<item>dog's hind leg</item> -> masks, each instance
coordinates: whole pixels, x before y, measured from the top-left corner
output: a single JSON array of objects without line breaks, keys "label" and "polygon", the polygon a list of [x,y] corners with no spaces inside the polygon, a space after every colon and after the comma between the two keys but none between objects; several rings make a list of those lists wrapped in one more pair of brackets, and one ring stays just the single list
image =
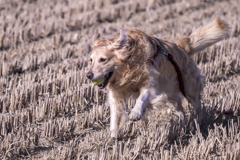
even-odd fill
[{"label": "dog's hind leg", "polygon": [[200,110],[201,108],[201,104],[200,95],[196,95],[192,96],[188,96],[186,97],[189,102],[191,103],[195,110]]},{"label": "dog's hind leg", "polygon": [[132,120],[138,120],[142,118],[143,112],[149,103],[150,91],[149,89],[141,89],[140,92],[140,94],[136,101],[136,103],[133,109],[132,109],[130,114],[129,117]]},{"label": "dog's hind leg", "polygon": [[173,106],[175,110],[176,110],[179,117],[179,118],[183,120],[185,116],[185,114],[182,104],[182,99],[180,95],[178,94],[174,94],[176,95],[171,95],[173,96],[169,97],[169,101]]}]

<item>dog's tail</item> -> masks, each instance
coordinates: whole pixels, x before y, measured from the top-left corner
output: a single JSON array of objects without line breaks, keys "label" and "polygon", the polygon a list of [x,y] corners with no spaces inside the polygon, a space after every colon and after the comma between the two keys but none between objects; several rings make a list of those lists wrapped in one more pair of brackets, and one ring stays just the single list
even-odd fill
[{"label": "dog's tail", "polygon": [[209,24],[199,28],[195,31],[187,38],[180,39],[175,42],[178,45],[186,50],[190,56],[194,55],[194,54],[199,52],[212,45],[215,43],[220,41],[228,37],[230,30],[230,28],[228,24],[218,17],[212,22],[210,23]]}]

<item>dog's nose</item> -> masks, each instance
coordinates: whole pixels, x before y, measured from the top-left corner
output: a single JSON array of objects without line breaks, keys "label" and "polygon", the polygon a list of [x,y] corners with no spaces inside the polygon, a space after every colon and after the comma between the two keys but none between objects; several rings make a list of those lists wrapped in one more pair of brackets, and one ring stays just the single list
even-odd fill
[{"label": "dog's nose", "polygon": [[90,81],[93,77],[93,73],[91,72],[87,72],[87,75],[86,75],[89,80],[90,78]]}]

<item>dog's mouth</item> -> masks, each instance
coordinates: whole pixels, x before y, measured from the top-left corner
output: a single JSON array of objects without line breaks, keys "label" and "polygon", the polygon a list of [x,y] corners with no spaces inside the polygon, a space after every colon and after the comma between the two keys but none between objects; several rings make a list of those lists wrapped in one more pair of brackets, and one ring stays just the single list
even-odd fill
[{"label": "dog's mouth", "polygon": [[104,76],[104,82],[100,85],[97,86],[101,89],[102,89],[106,87],[109,82],[109,81],[113,74],[113,71],[110,72]]}]

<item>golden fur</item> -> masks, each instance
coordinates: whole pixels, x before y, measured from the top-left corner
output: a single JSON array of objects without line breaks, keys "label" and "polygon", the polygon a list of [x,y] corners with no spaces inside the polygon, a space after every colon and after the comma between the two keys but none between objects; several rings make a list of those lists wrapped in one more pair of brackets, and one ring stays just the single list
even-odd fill
[{"label": "golden fur", "polygon": [[154,60],[154,66],[146,61],[157,52],[157,46],[161,46],[165,52],[171,53],[180,67],[182,75],[187,100],[191,103],[194,108],[199,109],[201,105],[200,100],[200,94],[203,89],[203,77],[200,72],[191,56],[217,42],[227,37],[229,32],[229,26],[222,20],[218,17],[211,23],[203,27],[198,29],[186,38],[180,39],[174,42],[170,42],[153,37],[138,30],[131,30],[127,31],[121,30],[118,34],[111,38],[100,38],[100,34],[96,34],[92,37],[91,67],[88,73],[93,75],[88,79],[95,80],[104,77],[108,80],[109,73],[112,73],[108,83],[106,82],[108,89],[111,114],[111,119],[110,128],[112,137],[116,137],[119,126],[119,121],[122,119],[128,119],[128,117],[124,116],[125,106],[125,99],[133,94],[137,97],[136,103],[129,116],[130,119],[135,120],[141,118],[146,108],[151,107],[155,108],[160,107],[167,102],[169,102],[179,111],[184,114],[181,102],[183,97],[179,88],[179,83],[176,72],[173,65],[171,63],[163,54],[159,53]]}]

